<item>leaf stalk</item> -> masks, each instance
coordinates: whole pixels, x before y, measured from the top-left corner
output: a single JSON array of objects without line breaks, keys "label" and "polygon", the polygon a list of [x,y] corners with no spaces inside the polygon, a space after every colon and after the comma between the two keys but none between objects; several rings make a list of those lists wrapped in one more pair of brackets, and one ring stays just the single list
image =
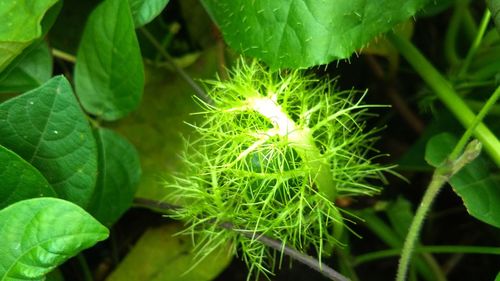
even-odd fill
[{"label": "leaf stalk", "polygon": [[[463,100],[456,92],[449,81],[442,76],[438,71],[420,52],[410,41],[393,33],[388,33],[387,36],[390,41],[413,67],[417,72],[435,93],[438,97],[462,124],[466,128],[473,126],[476,116]],[[474,127],[474,134],[481,142],[493,161],[500,167],[500,142],[493,132],[484,124],[480,122]]]}]

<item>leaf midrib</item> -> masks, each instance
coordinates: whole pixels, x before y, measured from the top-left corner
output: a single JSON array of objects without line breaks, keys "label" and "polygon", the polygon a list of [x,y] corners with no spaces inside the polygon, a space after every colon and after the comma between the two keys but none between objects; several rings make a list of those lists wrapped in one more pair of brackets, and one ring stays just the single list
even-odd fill
[{"label": "leaf midrib", "polygon": [[[57,99],[57,96],[60,88],[60,83],[58,80],[58,84],[56,88],[55,87],[56,94],[53,95],[53,99],[50,108],[48,116],[45,120],[45,125],[44,123],[43,129],[34,150],[29,162],[33,164],[35,156],[36,156],[40,148],[43,139],[47,131],[47,126],[48,128],[49,121],[52,115],[53,109]],[[61,92],[58,94],[63,94],[63,92]]]}]

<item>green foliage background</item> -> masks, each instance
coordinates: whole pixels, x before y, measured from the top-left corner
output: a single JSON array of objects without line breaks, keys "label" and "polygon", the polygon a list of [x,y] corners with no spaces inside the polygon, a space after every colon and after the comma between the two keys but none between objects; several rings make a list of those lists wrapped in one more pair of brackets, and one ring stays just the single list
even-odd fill
[{"label": "green foliage background", "polygon": [[[226,78],[225,70],[240,54],[258,59],[273,69],[305,69],[317,75],[336,74],[333,70],[347,60],[355,64],[365,58],[367,67],[378,69],[378,83],[420,95],[404,94],[403,103],[410,103],[412,112],[420,102],[419,116],[426,120],[426,126],[419,131],[419,138],[409,141],[405,153],[396,159],[400,171],[418,183],[418,173],[441,166],[465,130],[472,127],[475,116],[489,99],[489,114],[473,133],[485,144],[485,152],[450,179],[449,183],[473,219],[480,220],[489,237],[496,237],[500,226],[499,157],[500,151],[498,118],[500,107],[494,100],[500,71],[499,1],[492,0],[477,4],[459,0],[438,1],[418,0],[403,1],[281,0],[274,1],[210,0],[197,1],[139,0],[67,1],[49,0],[18,1],[0,0],[0,177],[0,254],[0,281],[15,278],[39,280],[49,273],[48,280],[76,280],[54,269],[77,254],[84,280],[93,280],[85,261],[96,254],[82,251],[111,235],[110,244],[116,243],[124,213],[134,213],[140,206],[165,214],[162,202],[172,191],[162,186],[163,179],[183,169],[177,155],[183,148],[183,138],[197,137],[184,122],[195,122],[202,117],[189,115],[200,108],[191,96],[202,91],[196,79],[213,78],[217,71],[222,80]],[[192,257],[192,245],[173,235],[180,227],[164,218],[162,225],[147,231],[141,239],[129,229],[130,240],[139,241],[130,252],[120,253],[111,245],[115,268],[108,280],[123,280],[132,276],[137,280],[211,280],[228,266],[232,257],[216,253],[197,266]],[[364,218],[367,232],[395,252],[401,248],[416,201],[404,188],[399,188],[391,198],[375,199],[376,205],[349,212]],[[355,265],[386,256],[373,247],[367,255],[358,255],[347,246],[337,252],[335,268],[356,281]],[[421,52],[407,38],[411,38],[414,22],[428,22],[442,16],[447,19],[441,42],[435,43],[415,31],[414,38],[426,43]],[[446,280],[431,252],[422,251],[414,260],[410,279]],[[480,250],[463,247],[440,249],[453,253],[481,252],[498,255],[500,240],[493,239]],[[383,135],[381,143],[386,146],[398,134],[396,129],[388,127],[393,136]],[[428,86],[409,76],[410,65]],[[400,61],[398,52],[409,62],[409,66]],[[389,112],[379,122],[393,118]],[[346,234],[345,243],[356,238]],[[100,243],[93,251],[107,247]],[[398,28],[404,22],[411,28]],[[430,64],[423,52],[434,60]],[[460,203],[448,208],[463,207]],[[398,86],[397,77],[404,80]],[[460,243],[451,239],[444,242]]]}]

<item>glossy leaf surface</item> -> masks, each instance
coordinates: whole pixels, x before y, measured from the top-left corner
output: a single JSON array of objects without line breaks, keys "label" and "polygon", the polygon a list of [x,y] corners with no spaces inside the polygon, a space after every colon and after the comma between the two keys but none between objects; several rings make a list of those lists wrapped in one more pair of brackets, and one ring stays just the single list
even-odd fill
[{"label": "glossy leaf surface", "polygon": [[129,0],[130,6],[132,13],[133,19],[136,27],[142,26],[148,23],[161,13],[161,11],[165,8],[169,1],[170,0]]},{"label": "glossy leaf surface", "polygon": [[75,76],[76,92],[85,110],[89,113],[100,117],[105,120],[115,120],[125,116],[136,108],[140,102],[144,85],[144,73],[141,54],[135,32],[133,19],[128,2],[120,0],[107,0],[102,3],[92,12],[87,21],[78,51],[75,69]]},{"label": "glossy leaf surface", "polygon": [[57,76],[38,88],[0,104],[0,144],[15,152],[41,172],[61,198],[66,199],[84,207],[87,205],[92,195],[97,175],[97,154],[95,142],[88,122],[75,97],[67,80],[61,76]]},{"label": "glossy leaf surface", "polygon": [[27,47],[36,39],[42,35],[42,28],[41,23],[45,14],[58,0],[15,1],[10,0],[0,0],[0,18],[2,23],[0,25],[0,72],[22,52]]},{"label": "glossy leaf surface", "polygon": [[47,181],[38,170],[15,153],[0,145],[0,173],[0,208],[4,208],[8,205],[24,199],[47,196],[56,196],[55,192]]},{"label": "glossy leaf surface", "polygon": [[45,42],[41,42],[30,52],[17,63],[17,64],[7,75],[0,77],[0,92],[23,92],[28,91],[40,86],[44,83],[49,80],[52,74],[52,66],[53,62],[47,45]]},{"label": "glossy leaf surface", "polygon": [[105,239],[108,235],[108,230],[82,209],[76,205],[64,200],[53,198],[38,198],[18,202],[0,211],[0,236],[2,240],[0,247],[0,280],[43,280],[44,276],[60,264],[80,251],[93,245],[97,242]]}]

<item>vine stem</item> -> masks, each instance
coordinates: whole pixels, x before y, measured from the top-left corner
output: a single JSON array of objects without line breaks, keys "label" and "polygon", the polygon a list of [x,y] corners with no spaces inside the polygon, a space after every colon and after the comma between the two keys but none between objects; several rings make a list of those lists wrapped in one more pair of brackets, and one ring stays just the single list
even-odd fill
[{"label": "vine stem", "polygon": [[51,51],[52,55],[57,58],[73,63],[76,63],[76,58],[74,55],[70,54],[58,49],[52,48]]},{"label": "vine stem", "polygon": [[[308,266],[314,270],[322,274],[329,279],[335,281],[349,281],[349,279],[327,265],[319,261],[313,257],[302,253],[288,246],[282,242],[264,235],[256,235],[254,231],[237,228],[230,222],[222,222],[218,226],[238,233],[250,239],[254,239],[267,246],[278,251],[282,252],[291,258]],[[155,209],[160,209],[164,211],[168,211],[183,208],[179,206],[164,202],[160,202],[144,198],[134,198],[134,204],[148,208]]]},{"label": "vine stem", "polygon": [[[474,120],[469,128],[475,128],[492,108],[500,97],[500,85],[486,102]],[[473,134],[473,129],[468,129],[463,135],[454,149],[451,153],[450,156],[451,159],[456,159],[465,146],[468,140]],[[500,146],[497,146],[497,150],[499,150]]]},{"label": "vine stem", "polygon": [[[441,189],[448,180],[464,166],[469,163],[477,157],[481,149],[481,144],[475,140],[471,141],[466,147],[465,144],[481,121],[496,102],[500,96],[500,87],[498,87],[485,104],[477,116],[472,120],[471,124],[461,138],[449,156],[440,166],[436,168],[431,181],[425,193],[421,203],[413,220],[404,244],[398,267],[396,281],[404,281],[406,277],[410,260],[422,226],[426,215],[430,209],[432,203]],[[464,147],[465,149],[461,156],[459,156]]]},{"label": "vine stem", "polygon": [[425,215],[429,210],[433,200],[439,191],[442,185],[446,182],[446,178],[440,176],[435,174],[433,177],[432,181],[427,190],[415,216],[412,223],[405,241],[401,256],[399,261],[397,274],[396,279],[398,281],[404,281],[407,275],[408,267],[413,251],[414,246],[416,243]]},{"label": "vine stem", "polygon": [[[440,245],[438,246],[420,246],[415,248],[414,251],[416,253],[449,254],[460,253],[475,254],[496,255],[500,255],[500,247],[473,246],[449,245]],[[394,257],[400,255],[401,249],[396,248],[394,249],[390,249],[372,252],[355,257],[353,262],[354,266],[358,266],[362,264],[384,258]]]},{"label": "vine stem", "polygon": [[[359,215],[365,219],[367,227],[386,244],[394,249],[397,249],[398,255],[401,253],[401,249],[404,242],[396,232],[379,217],[372,212],[368,211],[362,211]],[[441,281],[445,281],[447,280],[440,268],[437,262],[431,254],[425,253],[420,257],[415,260],[415,267],[422,276],[424,280]]]},{"label": "vine stem", "polygon": [[447,181],[464,166],[473,160],[478,156],[481,149],[481,144],[475,140],[470,142],[462,155],[458,159],[454,160],[448,159],[435,170],[431,182],[428,187],[414,217],[404,243],[398,266],[396,281],[405,281],[409,265],[414,248],[419,236],[425,217],[438,193]]},{"label": "vine stem", "polygon": [[[391,42],[432,89],[445,105],[462,124],[466,128],[470,128],[473,124],[476,117],[472,111],[455,91],[448,80],[443,77],[435,68],[419,51],[411,42],[393,33],[388,33],[387,37]],[[494,162],[500,167],[500,142],[487,126],[480,122],[475,126],[474,135],[479,139]]]},{"label": "vine stem", "polygon": [[481,21],[479,29],[475,38],[463,62],[457,77],[461,77],[465,75],[470,64],[472,59],[477,52],[485,33],[489,22],[491,18],[491,14],[489,10],[487,8],[486,10]]}]

